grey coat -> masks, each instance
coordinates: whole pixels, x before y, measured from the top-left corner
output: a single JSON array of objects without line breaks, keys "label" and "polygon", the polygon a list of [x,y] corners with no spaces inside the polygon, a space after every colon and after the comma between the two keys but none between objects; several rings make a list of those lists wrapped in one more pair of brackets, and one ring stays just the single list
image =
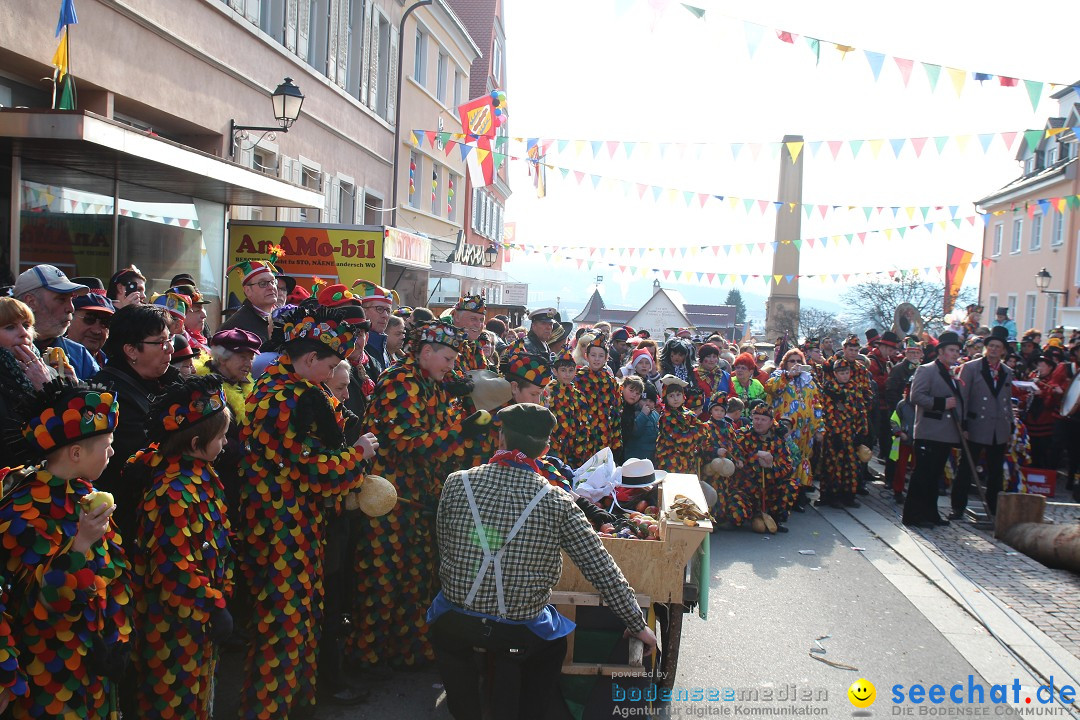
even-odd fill
[{"label": "grey coat", "polygon": [[[910,399],[916,408],[914,434],[915,440],[927,440],[955,444],[961,443],[954,418],[963,418],[963,399],[959,385],[948,369],[936,361],[919,366],[914,373],[910,395]],[[948,397],[954,397],[958,400],[954,410],[946,410],[945,403]]]},{"label": "grey coat", "polygon": [[960,380],[965,409],[964,426],[970,441],[985,445],[1006,444],[1011,440],[1013,429],[1012,390],[1013,370],[1003,363],[1000,364],[996,383],[991,374],[989,364],[985,359],[981,358],[965,363],[961,369]]}]

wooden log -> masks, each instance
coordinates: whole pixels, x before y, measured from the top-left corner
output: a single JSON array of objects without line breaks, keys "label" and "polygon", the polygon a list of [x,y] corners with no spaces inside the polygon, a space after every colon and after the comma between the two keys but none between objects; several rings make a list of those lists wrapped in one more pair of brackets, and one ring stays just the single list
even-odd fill
[{"label": "wooden log", "polygon": [[1027,555],[1041,562],[1049,567],[1080,571],[1080,524],[1058,525],[1039,523],[1021,523],[1012,526],[1004,535],[1003,541]]},{"label": "wooden log", "polygon": [[997,513],[995,517],[995,537],[1002,540],[1010,528],[1020,523],[1042,523],[1046,502],[1045,497],[1036,494],[1024,493],[999,493],[997,504]]}]

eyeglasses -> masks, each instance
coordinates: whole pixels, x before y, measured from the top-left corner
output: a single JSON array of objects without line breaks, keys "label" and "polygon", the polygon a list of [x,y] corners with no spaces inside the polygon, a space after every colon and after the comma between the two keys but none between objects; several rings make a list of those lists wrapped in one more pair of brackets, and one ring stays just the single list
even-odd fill
[{"label": "eyeglasses", "polygon": [[244,285],[249,286],[256,286],[261,289],[265,289],[272,286],[276,289],[277,285],[277,280],[262,280],[262,281],[247,283]]},{"label": "eyeglasses", "polygon": [[111,322],[111,317],[90,313],[82,315],[81,319],[83,323],[89,326],[92,326],[100,323],[104,329],[108,329]]},{"label": "eyeglasses", "polygon": [[387,315],[387,316],[391,314],[391,309],[386,306],[375,306],[370,309],[373,313],[380,315]]},{"label": "eyeglasses", "polygon": [[140,345],[147,345],[156,346],[163,350],[172,350],[173,345],[171,336],[163,339],[148,340],[140,341],[131,344]]}]

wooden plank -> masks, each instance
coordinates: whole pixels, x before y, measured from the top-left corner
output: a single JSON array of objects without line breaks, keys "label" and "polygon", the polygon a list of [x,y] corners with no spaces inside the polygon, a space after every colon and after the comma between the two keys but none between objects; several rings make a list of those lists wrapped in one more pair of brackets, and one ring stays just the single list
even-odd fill
[{"label": "wooden plank", "polygon": [[611,676],[616,673],[634,677],[647,677],[648,671],[641,665],[617,665],[582,663],[572,663],[562,667],[562,673],[569,675],[586,675]]},{"label": "wooden plank", "polygon": [[[602,600],[600,595],[597,591],[587,592],[575,592],[553,591],[550,596],[549,603],[558,606],[598,606],[602,605]],[[637,592],[636,597],[639,607],[648,607],[651,603],[651,597]]]}]

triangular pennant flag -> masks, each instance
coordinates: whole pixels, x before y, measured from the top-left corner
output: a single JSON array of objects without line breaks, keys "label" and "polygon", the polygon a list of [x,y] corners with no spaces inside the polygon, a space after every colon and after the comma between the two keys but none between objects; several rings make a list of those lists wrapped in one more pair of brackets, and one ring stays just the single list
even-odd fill
[{"label": "triangular pennant flag", "polygon": [[418,136],[416,131],[411,131],[411,141],[414,146],[420,147],[422,142],[420,136]]},{"label": "triangular pennant flag", "polygon": [[883,53],[876,52],[868,50],[863,50],[871,70],[876,83],[879,79],[879,78],[885,56]]},{"label": "triangular pennant flag", "polygon": [[558,168],[563,178],[566,179],[568,176],[570,171],[568,168],[564,168],[560,167],[561,168]]},{"label": "triangular pennant flag", "polygon": [[424,131],[424,134],[428,142],[431,147],[435,147],[437,140],[437,133],[434,131]]},{"label": "triangular pennant flag", "polygon": [[906,138],[896,138],[889,141],[894,153],[895,158],[899,158],[900,155],[906,142]]},{"label": "triangular pennant flag", "polygon": [[603,146],[603,141],[591,141],[591,146],[593,157],[596,158],[599,152]]},{"label": "triangular pennant flag", "polygon": [[972,136],[969,134],[963,134],[955,136],[955,142],[960,152],[962,153],[966,151],[966,148]]},{"label": "triangular pennant flag", "polygon": [[661,195],[663,191],[663,187],[653,186],[651,188],[654,200],[655,201],[659,201]]},{"label": "triangular pennant flag", "polygon": [[878,157],[884,141],[883,139],[872,139],[868,141],[870,146],[871,152],[874,159],[877,159]]},{"label": "triangular pennant flag", "polygon": [[575,156],[579,157],[585,149],[586,144],[587,144],[585,140],[578,140],[574,142],[574,148]]},{"label": "triangular pennant flag", "polygon": [[819,64],[820,60],[820,42],[818,39],[807,36],[803,36],[808,46],[815,57],[815,64]]},{"label": "triangular pennant flag", "polygon": [[[1002,139],[1007,149],[1011,151],[1015,142],[1018,133],[1013,131],[1001,133]],[[1075,129],[1073,134],[1076,134]]]},{"label": "triangular pennant flag", "polygon": [[802,150],[804,145],[804,141],[790,141],[784,143],[791,157],[791,160],[793,164],[797,161],[799,155]]},{"label": "triangular pennant flag", "polygon": [[558,140],[556,145],[558,153],[563,153],[566,149],[569,143],[569,140],[563,139]]},{"label": "triangular pennant flag", "polygon": [[779,285],[784,276],[779,274],[775,274],[771,277],[777,285]]},{"label": "triangular pennant flag", "polygon": [[925,70],[927,75],[931,90],[932,91],[936,90],[936,86],[940,75],[941,67],[942,66],[923,62],[921,63]]},{"label": "triangular pennant flag", "polygon": [[900,72],[905,88],[907,87],[910,79],[910,76],[913,65],[913,60],[895,57],[893,58]]},{"label": "triangular pennant flag", "polygon": [[949,136],[936,136],[934,139],[935,145],[937,149],[938,154],[942,155],[945,147],[949,139]]},{"label": "triangular pennant flag", "polygon": [[838,140],[831,140],[826,142],[828,146],[834,159],[837,159],[839,151],[844,143]]},{"label": "triangular pennant flag", "polygon": [[574,175],[577,182],[580,185],[584,179],[586,173],[579,171],[574,171]]},{"label": "triangular pennant flag", "polygon": [[739,153],[743,147],[743,143],[732,143],[730,147],[731,147],[732,154],[734,160],[737,160]]},{"label": "triangular pennant flag", "polygon": [[614,155],[620,144],[618,141],[607,141],[606,144],[609,153],[609,157],[613,159]]},{"label": "triangular pennant flag", "polygon": [[1040,100],[1043,86],[1042,82],[1030,80],[1024,80],[1025,87],[1026,89],[1034,111],[1036,111]]},{"label": "triangular pennant flag", "polygon": [[745,21],[743,22],[749,56],[752,59],[762,38],[763,32],[763,27],[756,24]]},{"label": "triangular pennant flag", "polygon": [[863,145],[864,141],[862,140],[852,140],[848,142],[851,150],[853,158],[857,159],[859,151]]},{"label": "triangular pennant flag", "polygon": [[979,140],[985,154],[988,150],[990,144],[996,135],[993,133],[984,133],[978,135]]},{"label": "triangular pennant flag", "polygon": [[967,75],[966,71],[954,68],[948,67],[946,69],[949,75],[957,95],[960,96],[962,92],[966,79]]},{"label": "triangular pennant flag", "polygon": [[598,175],[592,174],[590,176],[594,189],[598,188],[602,178]]},{"label": "triangular pennant flag", "polygon": [[797,275],[785,275],[784,278],[788,283],[792,282],[796,276]]},{"label": "triangular pennant flag", "polygon": [[921,153],[928,139],[927,137],[919,137],[917,138],[911,138],[911,144],[915,152],[917,158],[921,157]]},{"label": "triangular pennant flag", "polygon": [[626,155],[627,159],[630,159],[633,152],[636,147],[636,142],[626,141],[628,142],[623,142],[624,151]]},{"label": "triangular pennant flag", "polygon": [[1043,130],[1028,130],[1024,132],[1024,140],[1027,151],[1032,152],[1035,150],[1043,138]]},{"label": "triangular pennant flag", "polygon": [[698,193],[698,199],[700,205],[703,209],[709,197],[709,195],[705,193]]},{"label": "triangular pennant flag", "polygon": [[644,199],[645,192],[648,190],[648,186],[641,183],[637,183],[636,186],[639,198],[640,199]]}]

